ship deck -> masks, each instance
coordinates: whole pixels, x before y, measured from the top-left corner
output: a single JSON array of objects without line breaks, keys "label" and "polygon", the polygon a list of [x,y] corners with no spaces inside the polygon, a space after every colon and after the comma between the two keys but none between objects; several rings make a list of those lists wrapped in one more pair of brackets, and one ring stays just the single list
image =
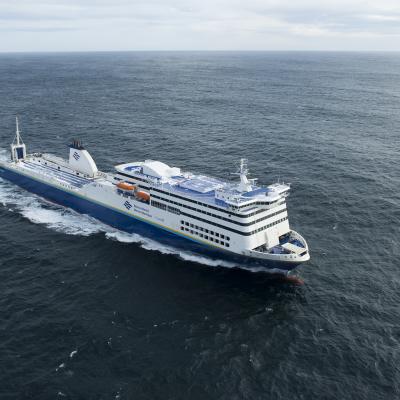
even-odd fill
[{"label": "ship deck", "polygon": [[254,186],[252,190],[243,194],[237,190],[238,183],[232,182],[213,177],[188,173],[172,176],[163,179],[159,179],[142,173],[141,170],[142,162],[136,163],[128,163],[115,166],[117,170],[125,175],[129,175],[133,178],[137,177],[139,180],[152,182],[155,188],[197,201],[227,209],[231,206],[224,201],[216,198],[215,191],[222,188],[227,193],[237,196],[238,201],[236,206],[242,206],[254,199],[264,199],[270,195],[276,197],[276,193],[272,188],[266,187]]},{"label": "ship deck", "polygon": [[[180,186],[179,184],[173,183],[165,183],[160,185],[160,189],[179,195],[190,198],[190,199],[228,209],[230,206],[223,201],[215,198],[215,190],[203,193],[189,188]],[[246,193],[246,198],[242,199],[238,204],[239,206],[252,199],[251,192]],[[254,191],[258,193],[255,197],[260,196],[260,191]],[[264,196],[267,191],[265,188],[263,191]],[[221,181],[222,184],[226,182]]]},{"label": "ship deck", "polygon": [[92,180],[79,176],[73,174],[69,172],[60,170],[51,166],[47,165],[40,164],[26,160],[21,163],[21,166],[29,171],[35,172],[45,176],[48,176],[62,183],[70,185],[74,187],[79,188],[83,187],[83,186],[92,182]]}]

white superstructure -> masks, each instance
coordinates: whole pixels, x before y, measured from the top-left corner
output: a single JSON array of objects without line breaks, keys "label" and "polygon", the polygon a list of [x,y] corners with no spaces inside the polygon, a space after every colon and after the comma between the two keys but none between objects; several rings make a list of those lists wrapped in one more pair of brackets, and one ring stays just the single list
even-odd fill
[{"label": "white superstructure", "polygon": [[[80,142],[74,141],[70,147],[69,161],[47,154],[26,154],[26,149],[20,138],[18,126],[16,139],[11,148],[11,162],[0,164],[1,175],[20,184],[16,179],[10,179],[10,172],[62,191],[77,198],[77,202],[85,200],[102,207],[100,212],[115,211],[125,217],[131,217],[133,222],[139,220],[212,248],[247,257],[283,263],[294,266],[310,259],[307,244],[303,237],[291,229],[289,224],[286,201],[290,188],[287,184],[277,183],[264,187],[257,185],[254,179],[248,179],[247,163],[243,158],[240,163],[238,182],[229,182],[216,178],[183,171],[159,161],[147,160],[116,165],[114,173],[105,173],[98,171],[95,163],[90,155]],[[93,211],[94,216],[107,221],[108,216],[96,215],[97,211]],[[63,203],[57,190],[56,201]],[[122,224],[121,228],[125,229],[125,220],[114,225]],[[82,212],[84,208],[79,205],[78,210]],[[28,190],[36,191],[29,186]]]}]

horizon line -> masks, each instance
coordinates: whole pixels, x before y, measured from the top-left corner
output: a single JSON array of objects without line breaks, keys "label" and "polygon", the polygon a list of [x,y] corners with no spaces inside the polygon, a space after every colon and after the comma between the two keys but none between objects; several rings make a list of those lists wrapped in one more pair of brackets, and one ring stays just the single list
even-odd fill
[{"label": "horizon line", "polygon": [[233,50],[227,49],[199,49],[195,50],[183,49],[178,50],[170,49],[150,49],[142,50],[137,49],[135,50],[28,50],[4,51],[0,50],[0,54],[49,54],[72,53],[149,53],[153,52],[164,53],[170,53],[174,52],[185,53],[207,53],[205,52],[214,53],[220,52],[231,53],[239,52],[248,53],[286,52],[295,53],[306,52],[313,53],[399,53],[400,50],[367,50],[331,49],[327,50],[321,49],[279,49],[281,50],[273,49],[260,49],[256,50],[240,49]]}]

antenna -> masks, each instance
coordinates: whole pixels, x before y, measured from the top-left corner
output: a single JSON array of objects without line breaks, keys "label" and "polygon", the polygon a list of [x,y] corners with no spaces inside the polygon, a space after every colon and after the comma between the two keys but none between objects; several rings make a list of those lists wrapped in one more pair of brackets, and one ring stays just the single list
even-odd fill
[{"label": "antenna", "polygon": [[241,157],[238,172],[232,174],[241,176],[240,177],[240,183],[238,186],[239,191],[243,192],[247,192],[252,190],[252,188],[251,184],[255,182],[256,179],[248,179],[247,176],[248,172],[247,159]]},{"label": "antenna", "polygon": [[240,165],[239,170],[240,174],[248,175],[246,174],[248,174],[247,159],[243,158],[241,158],[240,161]]},{"label": "antenna", "polygon": [[18,117],[16,115],[15,119],[16,125],[16,132],[14,140],[12,141],[11,148],[11,156],[13,161],[17,162],[17,161],[25,159],[26,155],[26,147],[22,140],[20,134]]},{"label": "antenna", "polygon": [[16,136],[17,144],[19,147],[20,143],[20,136],[19,125],[18,118],[16,115]]},{"label": "antenna", "polygon": [[247,159],[243,158],[241,158],[240,161],[239,166],[237,170],[238,171],[230,174],[234,175],[246,175],[248,174]]}]

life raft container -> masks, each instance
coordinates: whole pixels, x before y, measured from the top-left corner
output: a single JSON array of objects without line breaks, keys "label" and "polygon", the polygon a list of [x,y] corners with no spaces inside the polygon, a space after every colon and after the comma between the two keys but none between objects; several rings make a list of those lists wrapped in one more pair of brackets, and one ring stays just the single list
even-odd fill
[{"label": "life raft container", "polygon": [[126,182],[119,182],[116,186],[120,189],[129,191],[133,191],[137,188],[135,186],[130,184]]},{"label": "life raft container", "polygon": [[149,193],[142,191],[137,191],[136,193],[136,197],[140,200],[148,202],[150,201],[150,197]]}]

